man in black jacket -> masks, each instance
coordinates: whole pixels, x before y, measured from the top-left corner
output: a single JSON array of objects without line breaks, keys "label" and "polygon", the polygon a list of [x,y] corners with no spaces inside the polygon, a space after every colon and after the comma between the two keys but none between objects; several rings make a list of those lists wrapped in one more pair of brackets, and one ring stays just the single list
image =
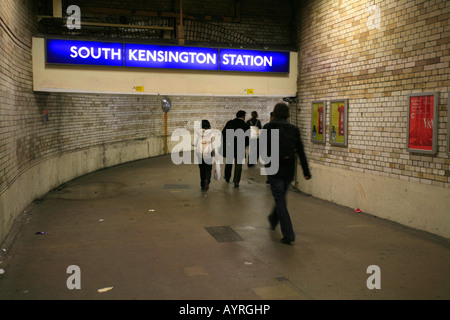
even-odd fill
[{"label": "man in black jacket", "polygon": [[249,143],[248,134],[249,134],[250,126],[245,121],[246,111],[241,110],[236,113],[236,118],[227,122],[222,131],[222,137],[223,141],[222,146],[223,150],[222,155],[226,157],[226,161],[224,173],[224,177],[227,183],[228,183],[231,177],[233,162],[234,160],[235,166],[233,180],[235,188],[239,187],[239,183],[241,178],[242,168],[242,163],[245,158],[245,150]]},{"label": "man in black jacket", "polygon": [[[249,168],[254,166],[255,165],[254,161],[258,159],[259,155],[258,151],[259,145],[259,132],[262,128],[261,122],[258,118],[258,114],[256,111],[252,111],[251,114],[251,119],[247,121],[247,123],[250,127],[251,131],[250,136],[250,145],[249,149],[248,162],[247,164]],[[255,150],[252,149],[255,148]]]},{"label": "man in black jacket", "polygon": [[283,243],[290,244],[296,240],[286,202],[286,194],[295,174],[295,158],[297,153],[299,157],[305,179],[309,180],[311,177],[301,137],[299,128],[287,121],[289,114],[289,108],[287,104],[283,103],[279,103],[275,105],[273,113],[274,119],[265,125],[263,129],[267,130],[267,154],[270,155],[271,149],[278,146],[271,145],[271,131],[278,129],[279,139],[278,147],[279,155],[279,168],[277,172],[271,175],[268,175],[268,179],[275,202],[275,207],[268,218],[273,230],[279,222],[283,236],[281,240]]}]

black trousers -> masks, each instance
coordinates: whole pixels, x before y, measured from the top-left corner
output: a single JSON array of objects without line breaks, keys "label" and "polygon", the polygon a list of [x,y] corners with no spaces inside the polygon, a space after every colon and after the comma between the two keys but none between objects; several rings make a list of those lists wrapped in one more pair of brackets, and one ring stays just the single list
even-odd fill
[{"label": "black trousers", "polygon": [[286,195],[292,180],[288,179],[284,179],[276,178],[272,176],[268,176],[268,181],[271,187],[271,191],[275,202],[275,206],[272,212],[269,216],[269,220],[272,226],[275,227],[279,221],[281,230],[283,237],[290,241],[295,241],[295,235],[290,217],[287,206]]},{"label": "black trousers", "polygon": [[200,173],[200,184],[202,188],[204,187],[207,182],[208,185],[211,181],[212,168],[212,164],[209,164],[204,161],[204,159],[202,159],[202,163],[200,163],[198,164]]},{"label": "black trousers", "polygon": [[[233,182],[239,184],[241,178],[242,170],[242,164],[238,164],[236,160],[235,159],[234,167],[235,165],[234,171]],[[229,163],[225,164],[224,177],[226,181],[229,181],[231,177],[233,164],[227,164]]]},{"label": "black trousers", "polygon": [[251,139],[250,142],[248,150],[248,162],[247,160],[248,167],[251,167],[257,164],[259,156],[259,138],[257,139]]}]

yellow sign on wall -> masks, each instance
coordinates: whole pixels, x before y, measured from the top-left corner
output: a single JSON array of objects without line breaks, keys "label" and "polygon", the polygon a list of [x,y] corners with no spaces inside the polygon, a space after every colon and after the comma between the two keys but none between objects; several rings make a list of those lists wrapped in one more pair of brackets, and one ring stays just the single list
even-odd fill
[{"label": "yellow sign on wall", "polygon": [[254,94],[254,89],[246,89],[245,92],[247,94]]},{"label": "yellow sign on wall", "polygon": [[144,86],[136,86],[135,89],[136,92],[144,92]]}]

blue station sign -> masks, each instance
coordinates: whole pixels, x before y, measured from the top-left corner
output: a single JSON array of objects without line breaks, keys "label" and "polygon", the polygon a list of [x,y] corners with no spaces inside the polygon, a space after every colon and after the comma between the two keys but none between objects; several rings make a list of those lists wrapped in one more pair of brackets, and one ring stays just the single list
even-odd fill
[{"label": "blue station sign", "polygon": [[268,72],[289,73],[289,52],[264,51],[237,49],[220,49],[220,70],[227,71],[236,71],[259,72]]},{"label": "blue station sign", "polygon": [[125,43],[48,39],[46,39],[46,64],[59,64],[126,67],[167,69],[179,69],[219,71],[260,72],[279,73],[289,73],[289,52],[236,49],[228,49],[158,45]]},{"label": "blue station sign", "polygon": [[182,69],[205,70],[218,70],[218,59],[219,53],[218,49],[189,47],[169,46],[134,44],[125,43],[124,46],[125,55],[124,66],[129,67],[155,68],[170,69]]},{"label": "blue station sign", "polygon": [[46,63],[51,64],[67,64],[82,65],[105,66],[123,66],[123,44],[119,43],[84,41],[62,40],[47,39],[46,44]]}]

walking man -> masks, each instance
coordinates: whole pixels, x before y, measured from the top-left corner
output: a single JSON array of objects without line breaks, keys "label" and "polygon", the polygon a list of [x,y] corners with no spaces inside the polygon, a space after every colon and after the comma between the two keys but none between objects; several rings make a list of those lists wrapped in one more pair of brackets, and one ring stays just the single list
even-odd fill
[{"label": "walking man", "polygon": [[[262,128],[267,130],[267,154],[269,155],[272,148],[279,147],[279,168],[278,172],[272,175],[268,175],[268,182],[270,185],[272,194],[275,201],[275,206],[268,218],[272,229],[276,227],[279,221],[283,237],[280,242],[290,244],[295,241],[295,235],[289,213],[287,208],[286,195],[289,187],[294,177],[296,164],[295,159],[297,153],[299,157],[305,179],[309,180],[311,177],[302,141],[300,135],[300,131],[298,127],[288,122],[289,112],[289,108],[287,104],[283,103],[279,103],[275,105],[273,113],[274,118]],[[279,129],[279,141],[278,146],[271,145],[271,131]]]},{"label": "walking man", "polygon": [[233,179],[234,187],[238,189],[242,171],[242,163],[245,159],[246,147],[249,143],[247,131],[251,128],[245,121],[246,112],[240,109],[236,114],[236,118],[228,121],[222,131],[222,137],[223,141],[222,145],[223,149],[223,155],[226,159],[224,174],[224,177],[227,183],[230,181],[232,171],[233,161],[235,165]]},{"label": "walking man", "polygon": [[[248,159],[248,167],[253,167],[256,163],[258,161],[259,155],[258,149],[259,147],[259,133],[262,128],[261,122],[258,118],[258,114],[256,111],[252,111],[251,114],[251,119],[246,122],[249,126],[251,131],[250,138],[250,145]],[[251,149],[253,148],[257,149],[255,150]],[[255,163],[252,162],[255,161]],[[250,154],[253,153],[255,154]]]}]

